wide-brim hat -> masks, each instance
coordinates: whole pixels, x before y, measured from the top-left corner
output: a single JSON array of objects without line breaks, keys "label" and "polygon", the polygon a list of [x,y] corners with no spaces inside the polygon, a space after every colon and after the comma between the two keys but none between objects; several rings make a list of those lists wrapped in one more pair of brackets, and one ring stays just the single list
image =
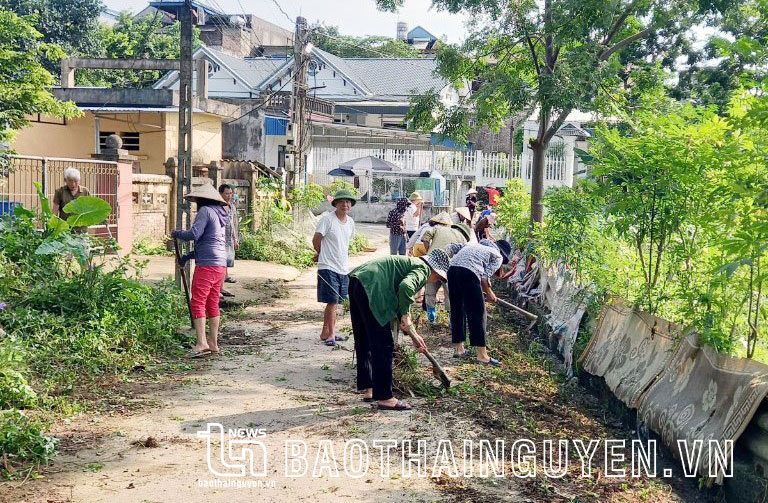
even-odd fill
[{"label": "wide-brim hat", "polygon": [[337,191],[332,200],[331,203],[335,208],[337,202],[342,199],[346,199],[351,201],[351,205],[354,206],[357,201],[357,197],[351,190],[342,189]]},{"label": "wide-brim hat", "polygon": [[454,224],[450,227],[457,230],[462,233],[465,238],[467,242],[471,239],[471,234],[472,232],[470,228],[467,224],[463,223],[458,223],[460,224]]},{"label": "wide-brim hat", "polygon": [[207,199],[222,205],[226,205],[227,204],[218,191],[210,183],[205,183],[196,187],[183,197],[192,200]]},{"label": "wide-brim hat", "polygon": [[475,188],[471,188],[466,192],[465,196],[468,195],[477,194],[477,190]]},{"label": "wide-brim hat", "polygon": [[434,249],[426,255],[419,257],[427,263],[431,269],[435,271],[442,279],[447,279],[447,271],[450,264],[450,260],[446,252],[441,249]]},{"label": "wide-brim hat", "polygon": [[464,206],[466,207],[459,207],[455,208],[456,213],[465,218],[466,220],[471,221],[471,215],[468,207]]},{"label": "wide-brim hat", "polygon": [[453,222],[450,216],[446,211],[442,211],[433,217],[429,219],[429,222],[434,222],[439,224],[448,225],[450,226]]},{"label": "wide-brim hat", "polygon": [[512,253],[512,246],[508,241],[504,240],[497,240],[495,243],[501,254],[503,259],[503,264],[507,264],[510,260]]},{"label": "wide-brim hat", "polygon": [[415,201],[418,201],[423,199],[421,195],[417,192],[410,193],[409,200],[413,202]]}]

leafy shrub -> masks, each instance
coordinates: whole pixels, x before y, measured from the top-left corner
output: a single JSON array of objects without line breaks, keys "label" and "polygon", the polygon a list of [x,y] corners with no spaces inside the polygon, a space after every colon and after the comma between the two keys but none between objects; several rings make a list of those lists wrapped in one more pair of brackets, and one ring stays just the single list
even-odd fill
[{"label": "leafy shrub", "polygon": [[240,259],[255,260],[275,263],[292,266],[300,269],[312,267],[314,252],[306,243],[291,237],[291,244],[275,240],[268,229],[260,229],[254,232],[249,231],[241,232],[240,237],[240,247],[235,256]]},{"label": "leafy shrub", "polygon": [[163,243],[151,240],[147,238],[143,238],[135,241],[133,245],[132,254],[147,256],[172,256],[173,254]]},{"label": "leafy shrub", "polygon": [[352,255],[362,252],[365,248],[369,247],[369,243],[368,239],[364,234],[360,233],[355,233],[352,240],[350,241],[349,250],[349,254]]},{"label": "leafy shrub", "polygon": [[496,208],[497,218],[498,224],[505,229],[508,239],[516,245],[520,245],[528,241],[530,221],[530,195],[522,180],[518,179],[508,180],[504,191],[504,195],[498,198],[498,204]]},{"label": "leafy shrub", "polygon": [[32,468],[50,461],[54,458],[56,440],[46,435],[44,426],[38,421],[30,418],[18,409],[0,410],[0,451],[4,456],[4,466],[0,468],[0,472],[4,478],[13,478],[17,470],[26,464],[33,464]]},{"label": "leafy shrub", "polygon": [[25,409],[34,407],[37,402],[37,394],[28,383],[24,371],[24,354],[19,345],[8,337],[0,342],[0,409],[20,408]]}]

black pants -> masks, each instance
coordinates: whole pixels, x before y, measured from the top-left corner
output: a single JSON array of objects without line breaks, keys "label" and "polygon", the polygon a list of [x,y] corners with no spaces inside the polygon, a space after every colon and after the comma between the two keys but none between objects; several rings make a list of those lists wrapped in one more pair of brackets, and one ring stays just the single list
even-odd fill
[{"label": "black pants", "polygon": [[452,338],[452,343],[463,343],[466,339],[466,325],[469,326],[470,345],[476,347],[486,347],[486,311],[484,297],[479,278],[470,270],[464,267],[452,266],[448,270],[449,297],[451,306],[450,314]]},{"label": "black pants", "polygon": [[371,311],[367,294],[363,286],[357,278],[350,278],[349,287],[350,310],[357,361],[357,388],[361,391],[369,388],[373,390],[373,398],[377,400],[386,400],[393,397],[392,388],[392,370],[394,343],[389,323],[384,326],[380,325]]}]

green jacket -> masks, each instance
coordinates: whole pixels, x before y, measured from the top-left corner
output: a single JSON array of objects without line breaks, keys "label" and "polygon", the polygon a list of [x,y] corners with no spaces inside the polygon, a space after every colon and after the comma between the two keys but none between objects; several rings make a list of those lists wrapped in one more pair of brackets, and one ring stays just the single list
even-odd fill
[{"label": "green jacket", "polygon": [[377,321],[380,325],[385,326],[392,320],[403,315],[408,314],[416,294],[426,283],[431,273],[430,267],[421,259],[403,256],[390,256],[368,262],[354,269],[350,274],[350,278],[357,278],[364,288],[369,299],[370,308]]}]

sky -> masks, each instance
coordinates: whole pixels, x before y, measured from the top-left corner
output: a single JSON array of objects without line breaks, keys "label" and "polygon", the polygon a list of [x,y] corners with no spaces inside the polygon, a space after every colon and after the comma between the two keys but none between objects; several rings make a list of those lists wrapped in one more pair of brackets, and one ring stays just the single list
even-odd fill
[{"label": "sky", "polygon": [[[458,43],[464,40],[467,32],[465,28],[466,16],[449,14],[431,8],[431,0],[406,0],[397,13],[381,12],[377,10],[374,0],[203,0],[203,2],[228,14],[249,13],[286,28],[293,30],[293,23],[278,8],[278,3],[288,16],[294,19],[299,15],[304,16],[310,24],[320,20],[323,24],[339,26],[341,34],[359,36],[373,35],[396,36],[396,22],[403,21],[408,24],[409,30],[419,24],[440,39],[445,34],[449,43]],[[148,0],[102,0],[110,9],[138,12],[148,5]]]}]

